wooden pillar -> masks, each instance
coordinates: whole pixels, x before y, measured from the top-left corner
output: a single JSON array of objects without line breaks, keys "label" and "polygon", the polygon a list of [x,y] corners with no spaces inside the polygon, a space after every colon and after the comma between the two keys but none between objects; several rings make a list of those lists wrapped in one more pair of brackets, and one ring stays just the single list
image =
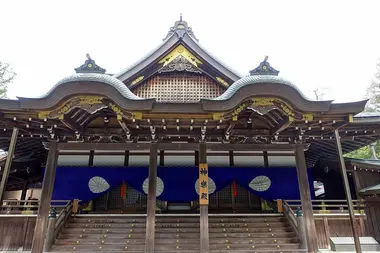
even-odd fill
[{"label": "wooden pillar", "polygon": [[164,161],[164,156],[165,158],[164,154],[164,150],[160,150],[160,159],[159,164],[160,166],[164,166],[165,162]]},{"label": "wooden pillar", "polygon": [[4,167],[3,174],[0,185],[0,205],[3,198],[3,196],[5,191],[8,178],[12,162],[14,153],[15,147],[17,140],[18,132],[18,128],[14,127],[13,130],[11,138],[7,156],[6,158],[6,162]]},{"label": "wooden pillar", "polygon": [[151,144],[150,148],[149,171],[148,188],[147,211],[146,228],[145,253],[154,253],[155,239],[155,222],[156,200],[157,174],[157,158],[158,144],[155,142]]},{"label": "wooden pillar", "polygon": [[198,166],[200,162],[199,161],[199,152],[197,149],[194,154],[195,167],[196,166]]},{"label": "wooden pillar", "polygon": [[308,178],[308,174],[306,164],[304,153],[304,148],[302,144],[297,144],[295,150],[295,154],[297,171],[298,181],[303,213],[306,233],[306,239],[308,247],[308,252],[311,253],[318,252],[317,237],[316,229],[314,221],[311,198],[310,189]]},{"label": "wooden pillar", "polygon": [[[199,184],[200,190],[199,188],[200,206],[200,253],[208,253],[209,249],[209,235],[208,212],[208,204],[209,200],[208,191],[208,173],[207,156],[206,143],[202,142],[199,145]],[[205,180],[206,184],[203,183]]]},{"label": "wooden pillar", "polygon": [[354,166],[354,169],[352,173],[353,177],[354,184],[355,186],[355,190],[357,199],[361,199],[360,193],[361,187],[360,181],[358,173],[356,166]]},{"label": "wooden pillar", "polygon": [[[20,200],[26,200],[26,196],[28,188],[29,182],[30,181],[26,180],[24,182],[23,189],[21,195]],[[21,204],[23,204],[22,202]]]},{"label": "wooden pillar", "polygon": [[88,166],[91,167],[93,166],[94,162],[94,150],[91,150],[89,155],[89,159]]},{"label": "wooden pillar", "polygon": [[127,150],[125,151],[124,160],[124,166],[127,166],[125,167],[129,166],[129,158],[130,154],[129,150]]},{"label": "wooden pillar", "polygon": [[361,253],[361,247],[360,243],[358,230],[356,225],[355,217],[352,200],[350,188],[344,159],[340,140],[339,130],[337,128],[334,132],[336,142],[336,146],[341,170],[345,191],[348,207],[352,228],[353,235],[355,244],[355,248],[357,253]]},{"label": "wooden pillar", "polygon": [[57,147],[59,146],[55,140],[50,143],[50,147],[47,160],[44,176],[41,194],[41,198],[39,204],[38,214],[36,220],[36,224],[33,237],[31,253],[42,253],[43,251],[45,236],[48,223],[48,219],[50,207],[55,178],[57,162],[59,153]]},{"label": "wooden pillar", "polygon": [[269,166],[268,151],[263,151],[264,166],[265,167],[269,167]]},{"label": "wooden pillar", "polygon": [[[231,206],[233,211],[235,211],[236,207],[235,202],[235,197],[234,193],[236,192],[234,192],[236,185],[236,183],[234,179],[231,185]],[[234,155],[233,151],[229,151],[229,165],[230,167],[234,167]]]}]

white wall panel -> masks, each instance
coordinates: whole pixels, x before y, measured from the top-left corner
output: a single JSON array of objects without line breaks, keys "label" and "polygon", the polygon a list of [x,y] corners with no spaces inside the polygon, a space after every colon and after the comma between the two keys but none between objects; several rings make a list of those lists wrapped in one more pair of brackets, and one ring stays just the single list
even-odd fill
[{"label": "white wall panel", "polygon": [[248,167],[261,166],[259,167],[264,166],[264,161],[263,156],[259,155],[250,155],[252,156],[246,155],[248,156],[235,156],[234,159],[234,165],[237,167],[245,167],[250,166]]},{"label": "white wall panel", "polygon": [[294,166],[296,165],[295,158],[294,156],[269,156],[268,159],[269,166]]},{"label": "white wall panel", "polygon": [[93,166],[123,166],[124,164],[124,156],[108,155],[96,155],[95,153],[93,164]]},{"label": "white wall panel", "polygon": [[207,162],[209,166],[228,166],[230,165],[229,158],[229,153],[227,152],[225,153],[221,153],[217,155],[208,155],[207,158]]},{"label": "white wall panel", "polygon": [[194,166],[195,164],[195,156],[182,156],[178,155],[180,156],[165,156],[164,161],[164,165],[167,166]]},{"label": "white wall panel", "polygon": [[[129,158],[129,166],[149,166],[149,156],[144,156],[130,155]],[[157,159],[157,163],[159,163],[159,156]]]},{"label": "white wall panel", "polygon": [[58,160],[58,166],[88,166],[89,160],[89,155],[59,155]]}]

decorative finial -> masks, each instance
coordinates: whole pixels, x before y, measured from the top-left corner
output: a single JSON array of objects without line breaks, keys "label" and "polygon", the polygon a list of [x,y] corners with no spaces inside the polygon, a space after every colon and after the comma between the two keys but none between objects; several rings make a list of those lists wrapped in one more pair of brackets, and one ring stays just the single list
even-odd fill
[{"label": "decorative finial", "polygon": [[171,27],[166,37],[163,39],[164,41],[170,37],[174,34],[177,34],[178,38],[183,39],[186,34],[188,35],[197,41],[198,41],[193,32],[191,27],[189,27],[187,22],[184,19],[183,21],[183,16],[181,12],[180,15],[180,19],[175,22],[174,26]]},{"label": "decorative finial", "polygon": [[279,71],[270,66],[269,62],[268,61],[269,56],[265,56],[264,61],[261,62],[259,66],[254,69],[250,71],[249,72],[251,76],[254,75],[278,75]]},{"label": "decorative finial", "polygon": [[95,62],[91,57],[90,54],[87,53],[86,55],[87,59],[84,64],[77,68],[75,68],[76,73],[98,73],[103,74],[107,71],[106,70],[98,66]]}]

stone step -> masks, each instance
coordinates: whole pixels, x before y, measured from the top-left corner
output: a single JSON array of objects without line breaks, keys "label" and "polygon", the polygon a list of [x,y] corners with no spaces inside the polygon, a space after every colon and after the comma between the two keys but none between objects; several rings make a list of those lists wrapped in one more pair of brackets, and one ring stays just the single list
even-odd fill
[{"label": "stone step", "polygon": [[[256,249],[254,250],[234,250],[233,253],[285,253],[296,253],[307,252],[307,250],[303,249],[274,249],[270,250],[262,249]],[[186,253],[199,253],[199,249],[198,251],[190,250],[183,250],[179,249],[181,250],[165,251],[154,251],[157,253],[179,253],[177,252]],[[211,250],[208,252],[213,253],[232,253],[232,251],[230,250]],[[93,251],[91,250],[81,250],[81,253],[93,253]],[[114,253],[124,253],[129,252],[124,249],[123,251],[111,251]],[[145,250],[141,251],[136,250],[132,252],[135,253],[145,253]],[[55,250],[56,251],[50,251],[50,253],[60,253],[63,251],[59,251]],[[66,251],[64,252],[71,253],[75,253],[76,251],[77,250],[72,250],[70,251]]]},{"label": "stone step", "polygon": [[299,243],[278,244],[255,244],[251,243],[253,244],[227,244],[223,245],[219,244],[210,244],[210,250],[217,250],[221,249],[234,250],[252,250],[261,249],[265,250],[282,249],[299,249],[300,247]]},{"label": "stone step", "polygon": [[[68,228],[125,228],[145,228],[147,223],[69,223],[65,226]],[[254,223],[250,223],[209,223],[209,228],[229,228],[262,227],[290,227],[290,225],[284,222],[260,223],[258,222]],[[192,223],[156,223],[156,227],[161,228],[175,228],[184,227],[189,228],[200,227],[200,223]]]},{"label": "stone step", "polygon": [[[286,220],[281,216],[209,216],[209,221],[210,253],[233,253],[288,252],[307,252],[299,249],[299,243],[296,234]],[[79,215],[71,218],[57,238],[53,247],[53,252],[72,252],[76,251],[85,252],[129,252],[139,253],[145,252],[146,216],[83,216]],[[180,252],[185,253],[199,253],[200,243],[200,231],[199,216],[168,216],[156,216],[155,252],[162,253]]]},{"label": "stone step", "polygon": [[[270,239],[275,238],[296,238],[296,232],[282,232],[264,233],[260,233],[250,232],[248,233],[210,233],[209,235],[210,239],[215,238],[225,239],[228,238],[242,238],[253,239],[266,238]],[[81,238],[86,239],[99,240],[104,238],[113,239],[125,239],[132,238],[136,239],[141,238],[145,238],[145,232],[143,233],[126,233],[108,234],[104,233],[102,234],[96,233],[98,234],[90,233],[92,234],[80,233],[75,234],[71,233],[68,234],[62,233],[59,234],[58,239],[71,239],[76,240]],[[156,233],[155,236],[156,239],[164,238],[168,239],[173,238],[199,238],[200,234],[198,233]]]},{"label": "stone step", "polygon": [[[146,217],[142,216],[143,217],[126,216],[128,217],[114,217],[105,219],[104,217],[81,217],[76,216],[69,221],[72,223],[133,223],[131,222],[138,223],[146,223]],[[286,220],[282,217],[270,217],[255,216],[251,217],[209,217],[209,223],[217,223],[221,222],[228,223],[233,223],[240,222],[242,223],[249,222],[253,223],[258,222],[282,222]],[[199,216],[190,217],[192,216],[186,217],[172,217],[156,217],[156,222],[171,223],[184,222],[182,223],[191,222],[199,222]]]},{"label": "stone step", "polygon": [[[74,245],[54,245],[52,249],[54,251],[99,251],[103,252],[122,251],[126,252],[145,251],[145,245],[135,245],[127,244],[109,245],[105,244],[101,245],[87,245],[78,244]],[[193,251],[197,250],[199,253],[199,245],[189,244],[176,245],[176,244],[167,245],[155,244],[155,252],[160,251],[168,252],[169,251],[188,250],[188,251],[192,250]]]},{"label": "stone step", "polygon": [[[124,243],[126,244],[112,244],[90,245],[79,244],[73,245],[54,245],[52,250],[55,251],[94,251],[102,251],[106,252],[115,251],[145,251],[145,245],[143,244],[137,245]],[[292,244],[234,244],[224,245],[218,244],[210,245],[210,250],[230,250],[235,252],[235,250],[266,250],[299,249],[299,243],[294,243]],[[199,250],[199,245],[191,244],[155,244],[155,251],[195,250]]]},{"label": "stone step", "polygon": [[[135,244],[139,245],[141,244],[145,244],[145,238],[126,238],[122,239],[114,238],[79,238],[75,239],[57,239],[55,242],[56,245],[77,245],[75,244],[88,245],[115,244]],[[294,238],[235,238],[210,238],[210,244],[277,244],[298,243],[298,239]],[[197,238],[182,238],[184,239],[176,238],[156,238],[156,244],[180,244],[184,243],[199,244],[200,242],[199,237]]]},{"label": "stone step", "polygon": [[[72,233],[76,234],[91,233],[105,234],[128,233],[138,233],[145,232],[145,228],[116,228],[112,227],[108,228],[85,228],[67,227],[63,229],[63,233]],[[290,232],[292,231],[291,227],[259,227],[229,228],[216,228],[210,227],[209,230],[210,233],[238,233],[261,232]],[[164,228],[156,227],[155,229],[156,233],[164,232],[171,233],[199,233],[201,229],[197,228],[185,228],[181,227],[169,228]]]},{"label": "stone step", "polygon": [[[133,233],[107,234],[62,234],[62,233],[57,237],[60,239],[78,239],[83,238],[83,239],[87,238],[96,239],[106,238],[119,239],[128,239],[132,238],[134,239],[138,239],[142,238],[145,239],[146,234],[144,233]],[[199,233],[175,233],[171,234],[165,233],[156,233],[155,236],[156,239],[163,238],[169,239],[172,238],[181,238],[179,239],[188,238],[198,238],[200,237]]]},{"label": "stone step", "polygon": [[286,253],[294,253],[307,252],[307,250],[305,249],[286,249],[282,248],[284,249],[256,249],[242,250],[238,250],[234,249],[232,252],[230,249],[227,249],[209,250],[209,253]]}]

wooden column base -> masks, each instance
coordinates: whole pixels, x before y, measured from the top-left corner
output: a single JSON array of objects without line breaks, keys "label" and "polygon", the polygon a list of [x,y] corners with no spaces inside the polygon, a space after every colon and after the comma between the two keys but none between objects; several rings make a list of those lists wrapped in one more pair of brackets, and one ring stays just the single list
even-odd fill
[{"label": "wooden column base", "polygon": [[208,253],[209,249],[209,234],[208,215],[208,205],[200,205],[200,253]]}]

